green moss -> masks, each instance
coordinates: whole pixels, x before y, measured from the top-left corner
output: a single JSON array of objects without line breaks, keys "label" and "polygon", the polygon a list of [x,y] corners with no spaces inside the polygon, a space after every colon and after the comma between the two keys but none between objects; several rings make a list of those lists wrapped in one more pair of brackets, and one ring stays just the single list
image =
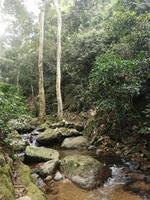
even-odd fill
[{"label": "green moss", "polygon": [[26,186],[31,183],[29,182],[32,182],[32,179],[30,169],[29,167],[21,163],[19,163],[18,168],[19,173],[21,181],[22,181],[22,185],[23,184]]},{"label": "green moss", "polygon": [[62,161],[61,167],[62,171],[66,171],[64,172],[71,175],[73,174],[77,174],[82,176],[83,175],[87,175],[91,173],[91,169],[95,169],[93,170],[98,171],[104,167],[96,160],[89,156],[84,156],[73,155],[65,157]]},{"label": "green moss", "polygon": [[15,200],[15,193],[13,185],[11,179],[10,175],[11,171],[10,166],[6,164],[5,164],[1,167],[0,168],[0,184],[1,182],[0,187],[0,199],[3,200]]},{"label": "green moss", "polygon": [[26,195],[30,197],[33,200],[44,200],[46,199],[44,193],[34,184],[31,176],[31,172],[29,167],[21,163],[18,165],[18,169],[20,176],[20,177],[22,184],[26,186],[27,190],[27,194]]},{"label": "green moss", "polygon": [[36,185],[32,183],[31,182],[28,186],[27,191],[28,189],[27,196],[28,196],[33,200],[45,200],[46,199],[44,195],[41,191],[42,190],[38,189]]}]

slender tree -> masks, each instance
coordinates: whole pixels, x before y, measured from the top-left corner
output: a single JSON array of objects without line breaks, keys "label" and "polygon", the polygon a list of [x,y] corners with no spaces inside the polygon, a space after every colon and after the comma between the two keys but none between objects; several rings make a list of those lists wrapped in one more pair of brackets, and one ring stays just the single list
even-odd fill
[{"label": "slender tree", "polygon": [[39,121],[42,122],[45,120],[46,116],[45,107],[46,107],[45,102],[45,96],[44,85],[43,68],[43,54],[44,38],[44,29],[45,13],[45,7],[44,2],[41,8],[40,19],[40,28],[39,45],[39,57],[38,62],[39,78]]},{"label": "slender tree", "polygon": [[61,40],[62,24],[61,9],[61,5],[60,0],[54,0],[55,8],[56,6],[57,18],[57,59],[56,76],[56,91],[57,99],[58,113],[58,117],[61,118],[63,117],[63,107],[61,91]]}]

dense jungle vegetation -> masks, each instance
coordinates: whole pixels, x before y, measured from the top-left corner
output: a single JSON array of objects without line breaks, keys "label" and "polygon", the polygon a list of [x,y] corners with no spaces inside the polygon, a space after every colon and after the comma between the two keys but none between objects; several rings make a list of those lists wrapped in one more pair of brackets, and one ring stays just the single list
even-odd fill
[{"label": "dense jungle vegetation", "polygon": [[[62,41],[62,61],[61,65],[62,75],[62,93],[65,111],[76,112],[80,113],[91,109],[95,109],[103,127],[101,131],[113,134],[123,135],[135,131],[143,135],[148,135],[150,131],[149,121],[150,117],[150,76],[149,57],[150,45],[149,40],[150,26],[149,1],[130,1],[126,0],[114,1],[89,0],[73,1],[68,1],[62,2],[62,18],[63,22]],[[5,122],[15,115],[14,109],[20,114],[20,110],[17,102],[21,98],[16,96],[13,88],[19,87],[20,94],[26,98],[28,107],[34,116],[38,115],[38,72],[37,68],[38,56],[38,42],[39,34],[38,21],[33,14],[28,12],[23,2],[16,0],[13,1],[5,0],[1,9],[4,19],[10,22],[5,34],[1,36],[0,45],[1,50],[0,63],[1,81],[7,84],[1,84],[1,128],[2,130]],[[56,49],[57,17],[53,3],[47,1],[45,21],[44,56],[44,83],[46,103],[46,114],[56,113],[57,107],[55,87],[56,61]],[[8,83],[13,85],[8,90]]]}]

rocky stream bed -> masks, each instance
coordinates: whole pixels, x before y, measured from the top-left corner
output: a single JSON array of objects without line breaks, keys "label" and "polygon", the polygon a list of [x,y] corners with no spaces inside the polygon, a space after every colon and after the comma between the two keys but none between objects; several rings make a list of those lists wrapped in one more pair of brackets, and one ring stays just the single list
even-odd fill
[{"label": "rocky stream bed", "polygon": [[[22,131],[16,129],[9,137],[13,138],[12,143],[15,150],[17,159],[21,160],[25,165],[21,164],[16,172],[16,168],[13,173],[15,181],[14,181],[17,186],[15,191],[16,193],[17,200],[42,200],[46,199],[51,200],[124,200],[146,200],[150,199],[150,179],[149,172],[145,173],[140,170],[137,162],[128,161],[117,155],[111,154],[101,156],[100,152],[94,146],[90,145],[89,140],[83,135],[84,125],[71,122],[63,121],[58,123],[53,123],[48,126],[36,126],[31,129]],[[34,184],[30,184],[30,180],[27,178],[30,174]],[[4,198],[0,195],[0,200],[10,200]],[[30,191],[29,185],[33,188],[31,195]],[[22,168],[25,173],[20,172]],[[41,188],[38,191],[36,187]],[[30,167],[29,169],[26,165]]]}]

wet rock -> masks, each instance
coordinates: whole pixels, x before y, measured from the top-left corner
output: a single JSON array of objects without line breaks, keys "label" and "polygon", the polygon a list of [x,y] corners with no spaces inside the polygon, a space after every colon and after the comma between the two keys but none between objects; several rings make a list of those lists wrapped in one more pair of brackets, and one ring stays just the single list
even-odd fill
[{"label": "wet rock", "polygon": [[46,192],[47,188],[47,186],[42,179],[43,178],[38,178],[36,182],[36,184],[38,187],[39,188],[44,192]]},{"label": "wet rock", "polygon": [[103,183],[104,179],[103,173],[104,171],[104,166],[100,162],[89,156],[77,155],[72,155],[65,157],[62,161],[61,166],[61,170],[64,172],[65,176],[80,187],[86,189],[90,189],[94,188]]},{"label": "wet rock", "polygon": [[53,144],[55,142],[61,142],[64,138],[73,136],[77,136],[81,135],[81,133],[74,129],[64,128],[49,129],[51,128],[48,129],[43,132],[44,133],[39,134],[37,138],[37,142],[40,144],[46,145],[47,144]]},{"label": "wet rock", "polygon": [[63,175],[58,171],[58,173],[57,171],[54,177],[54,180],[57,181],[59,181],[63,179]]},{"label": "wet rock", "polygon": [[42,147],[37,147],[27,146],[25,152],[25,161],[28,162],[36,162],[54,160],[59,160],[59,152],[53,149]]},{"label": "wet rock", "polygon": [[41,175],[39,176],[45,177],[50,175],[50,176],[54,175],[56,171],[59,166],[60,163],[58,159],[53,159],[55,160],[51,160],[45,163],[39,168],[38,173]]},{"label": "wet rock", "polygon": [[74,137],[66,138],[63,142],[61,146],[63,148],[71,149],[80,148],[87,147],[88,145],[88,141],[85,137],[81,136],[77,136],[79,137]]},{"label": "wet rock", "polygon": [[21,183],[25,186],[27,191],[25,195],[29,197],[33,200],[46,200],[45,194],[40,190],[36,184],[37,184],[39,183],[34,184],[31,175],[31,171],[29,167],[21,163],[20,163],[18,167],[17,165],[17,169]]}]

